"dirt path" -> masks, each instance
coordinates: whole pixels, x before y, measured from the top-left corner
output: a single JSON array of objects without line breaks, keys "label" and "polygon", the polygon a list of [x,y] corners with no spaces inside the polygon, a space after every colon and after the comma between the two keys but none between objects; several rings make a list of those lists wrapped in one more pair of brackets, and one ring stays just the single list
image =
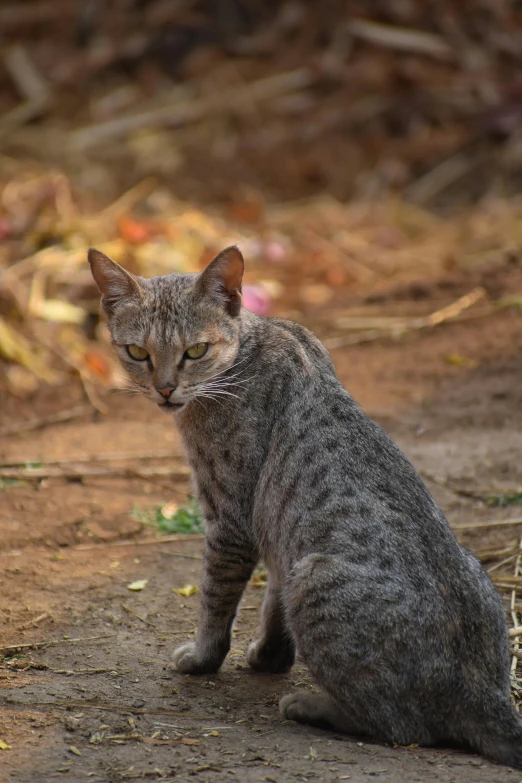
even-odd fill
[{"label": "dirt path", "polygon": [[[259,588],[249,587],[238,617],[233,648],[221,672],[214,677],[187,678],[169,670],[171,649],[194,632],[199,597],[182,597],[172,590],[199,581],[201,543],[194,539],[164,543],[130,514],[134,507],[154,507],[185,495],[187,483],[181,472],[177,478],[91,477],[75,482],[53,479],[0,489],[0,645],[20,645],[52,640],[53,646],[7,655],[0,667],[0,739],[11,747],[0,751],[0,779],[22,783],[63,778],[69,781],[175,780],[180,781],[332,781],[404,783],[418,781],[519,783],[522,774],[456,751],[385,747],[281,721],[276,707],[281,694],[309,680],[301,664],[284,677],[253,674],[245,667],[244,652],[255,631],[262,596]],[[522,485],[520,458],[522,451],[522,318],[515,312],[504,312],[481,321],[447,325],[428,334],[410,336],[400,343],[378,343],[337,351],[333,355],[343,381],[366,410],[385,425],[423,474],[455,529],[479,521],[500,521],[520,516],[519,507],[489,508],[467,492],[478,490],[502,491]],[[154,410],[138,399],[111,397],[109,416],[47,428],[37,433],[5,438],[0,445],[0,459],[3,464],[80,458],[88,454],[146,454],[170,452],[173,460],[149,459],[146,465],[177,465],[180,449],[177,435]],[[476,551],[517,547],[522,525],[458,531],[459,539]],[[59,406],[51,394],[34,402],[35,416],[78,403],[81,390],[64,388]],[[28,415],[16,401],[7,401],[1,415],[3,423]],[[447,364],[447,355],[457,353],[468,358],[475,368]],[[106,462],[141,470],[144,460],[112,460]],[[127,585],[138,579],[148,580],[144,591],[131,592]],[[505,564],[505,573],[512,573],[513,562]]]}]

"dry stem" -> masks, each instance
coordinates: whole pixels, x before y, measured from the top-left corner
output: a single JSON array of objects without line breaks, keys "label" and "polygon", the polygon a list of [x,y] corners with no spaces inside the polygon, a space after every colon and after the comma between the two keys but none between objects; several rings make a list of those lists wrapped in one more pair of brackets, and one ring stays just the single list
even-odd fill
[{"label": "dry stem", "polygon": [[0,437],[27,432],[32,430],[41,429],[55,424],[64,423],[76,418],[93,413],[93,408],[90,405],[86,406],[81,406],[62,411],[42,417],[36,418],[10,425],[0,428]]},{"label": "dry stem", "polygon": [[6,652],[7,651],[15,651],[23,649],[39,649],[64,644],[85,642],[109,638],[116,636],[116,634],[105,634],[91,637],[82,637],[70,639],[54,640],[19,644],[4,646],[6,645],[0,645],[0,651]]}]

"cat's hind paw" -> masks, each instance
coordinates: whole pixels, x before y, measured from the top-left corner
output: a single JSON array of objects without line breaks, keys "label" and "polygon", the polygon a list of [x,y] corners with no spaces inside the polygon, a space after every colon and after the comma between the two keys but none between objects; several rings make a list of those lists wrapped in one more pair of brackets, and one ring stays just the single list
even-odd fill
[{"label": "cat's hind paw", "polygon": [[282,645],[276,649],[271,649],[264,643],[262,639],[258,639],[250,644],[247,653],[247,662],[251,668],[257,671],[272,673],[286,673],[292,666],[295,659],[295,653],[293,647]]},{"label": "cat's hind paw", "polygon": [[215,673],[220,667],[220,663],[202,659],[198,654],[195,642],[189,642],[175,649],[173,656],[173,667],[178,671],[182,673],[195,675],[198,674]]},{"label": "cat's hind paw", "polygon": [[280,712],[283,719],[304,723],[323,728],[345,731],[345,723],[337,706],[327,695],[312,693],[302,690],[282,697],[279,703]]}]

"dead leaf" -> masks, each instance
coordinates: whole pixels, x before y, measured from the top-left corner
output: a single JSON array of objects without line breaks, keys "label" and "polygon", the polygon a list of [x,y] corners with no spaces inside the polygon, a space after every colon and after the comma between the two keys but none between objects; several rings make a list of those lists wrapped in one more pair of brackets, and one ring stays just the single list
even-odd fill
[{"label": "dead leaf", "polygon": [[32,344],[21,334],[19,330],[9,325],[4,319],[0,317],[0,355],[9,361],[12,361],[22,365],[32,372],[35,376],[50,383],[57,383],[59,379],[58,375],[50,366],[50,360],[48,354]]},{"label": "dead leaf", "polygon": [[148,579],[141,579],[143,580],[138,580],[131,583],[127,585],[127,588],[132,591],[139,591],[143,590],[146,586],[148,582]]},{"label": "dead leaf", "polygon": [[463,356],[459,354],[450,354],[445,357],[446,363],[456,366],[472,369],[476,368],[478,366],[478,362],[468,357]]},{"label": "dead leaf", "polygon": [[140,244],[148,241],[155,232],[151,228],[147,223],[140,221],[128,216],[122,216],[118,222],[118,229],[121,237],[126,241],[132,244]]},{"label": "dead leaf", "polygon": [[196,585],[188,584],[181,588],[174,588],[174,592],[185,597],[189,597],[193,595],[197,592],[198,588]]},{"label": "dead leaf", "polygon": [[81,756],[82,755],[80,751],[74,746],[70,746],[69,749],[70,752],[77,756]]},{"label": "dead leaf", "polygon": [[329,286],[322,284],[310,284],[302,287],[300,292],[302,300],[308,304],[317,305],[324,305],[333,297],[333,291]]},{"label": "dead leaf", "polygon": [[86,312],[83,308],[65,301],[54,299],[45,299],[32,302],[30,309],[32,315],[38,318],[52,322],[80,324],[84,322],[86,316]]},{"label": "dead leaf", "polygon": [[112,382],[113,370],[111,365],[107,358],[97,351],[93,350],[87,350],[82,356],[84,367],[88,370],[89,374],[93,376],[99,381],[108,386]]},{"label": "dead leaf", "polygon": [[6,743],[2,740],[0,740],[0,750],[10,750],[11,748],[11,746]]},{"label": "dead leaf", "polygon": [[251,586],[257,588],[266,588],[267,584],[267,573],[262,567],[255,572],[251,578],[250,583]]},{"label": "dead leaf", "polygon": [[24,367],[18,364],[7,365],[6,374],[7,380],[10,392],[17,397],[23,399],[34,393],[38,388],[39,382],[36,376]]}]

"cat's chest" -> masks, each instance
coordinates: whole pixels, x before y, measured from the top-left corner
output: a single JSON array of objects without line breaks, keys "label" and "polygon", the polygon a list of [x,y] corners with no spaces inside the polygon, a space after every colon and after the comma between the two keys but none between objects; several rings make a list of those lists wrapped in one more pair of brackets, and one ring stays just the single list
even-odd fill
[{"label": "cat's chest", "polygon": [[234,507],[241,510],[243,514],[251,507],[255,488],[263,460],[263,451],[260,447],[260,440],[236,424],[235,428],[198,428],[192,427],[181,431],[200,499],[210,505],[212,516],[220,516],[224,513],[229,514]]},{"label": "cat's chest", "polygon": [[187,449],[190,465],[197,478],[201,482],[210,482],[224,480],[231,486],[239,484],[243,475],[248,469],[248,458],[229,447],[206,443],[197,442],[191,444]]}]

